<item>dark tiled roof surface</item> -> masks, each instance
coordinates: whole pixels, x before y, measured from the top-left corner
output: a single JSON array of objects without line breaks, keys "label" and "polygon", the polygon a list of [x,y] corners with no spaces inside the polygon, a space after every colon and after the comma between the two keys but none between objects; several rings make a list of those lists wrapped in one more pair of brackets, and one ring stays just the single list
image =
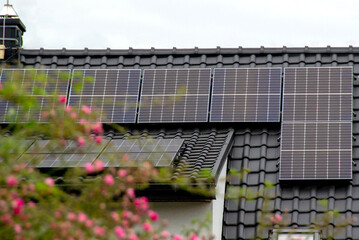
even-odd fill
[{"label": "dark tiled roof surface", "polygon": [[[354,75],[359,75],[359,48],[350,46],[342,48],[336,48],[328,46],[323,48],[263,48],[237,48],[227,49],[223,48],[205,49],[196,48],[190,49],[153,49],[143,50],[139,49],[117,50],[91,50],[87,49],[79,50],[22,50],[20,59],[23,65],[28,66],[55,68],[202,68],[229,67],[290,67],[353,66]],[[353,141],[353,161],[358,163],[354,168],[352,181],[340,184],[331,182],[310,182],[299,184],[285,185],[278,183],[278,162],[280,155],[280,146],[278,140],[280,136],[280,124],[243,125],[231,126],[235,129],[233,146],[229,156],[228,167],[240,170],[246,168],[250,171],[241,181],[236,178],[230,179],[227,186],[240,187],[250,190],[257,191],[263,189],[265,181],[269,179],[275,186],[270,190],[273,197],[270,202],[269,209],[275,213],[283,213],[287,208],[292,227],[305,227],[323,214],[323,209],[317,202],[323,199],[328,200],[328,209],[338,209],[343,216],[359,218],[359,141]],[[243,199],[239,201],[225,200],[222,239],[253,239],[258,229],[259,216],[263,208],[263,198],[256,198],[250,202]],[[184,167],[179,163],[177,167],[190,176],[195,174],[195,165],[200,165],[208,161],[213,163],[214,159],[209,152],[211,144],[216,143],[215,136],[222,135],[219,131],[214,129],[205,131],[201,129],[187,131],[182,130],[178,133],[173,129],[172,136],[180,135],[187,136],[188,142],[199,142],[184,152],[187,157],[186,161],[190,163],[190,168]],[[353,111],[357,114],[353,120],[353,133],[355,137],[359,138],[359,83],[355,82],[354,93]],[[334,239],[359,239],[359,221],[342,229]],[[166,136],[170,132],[167,128],[156,133],[157,136]],[[200,157],[203,161],[197,162]],[[329,225],[334,227],[334,222]],[[206,149],[205,153],[201,152]]]},{"label": "dark tiled roof surface", "polygon": [[359,74],[359,48],[350,46],[342,48],[336,48],[328,46],[324,48],[289,48],[285,47],[281,48],[221,48],[219,47],[211,49],[194,48],[190,49],[139,49],[115,50],[111,49],[99,50],[91,50],[86,48],[81,50],[70,50],[66,49],[54,50],[37,49],[35,50],[21,50],[20,55],[20,62],[26,66],[28,65],[37,67],[44,66],[52,68],[160,68],[203,68],[226,67],[276,67],[299,66],[336,66],[349,65],[354,66],[354,73]]}]

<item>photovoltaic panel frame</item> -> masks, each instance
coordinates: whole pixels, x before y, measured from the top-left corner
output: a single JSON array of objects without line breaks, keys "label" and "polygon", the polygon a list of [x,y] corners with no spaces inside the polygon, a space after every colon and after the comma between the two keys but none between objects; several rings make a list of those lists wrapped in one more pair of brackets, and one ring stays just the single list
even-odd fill
[{"label": "photovoltaic panel frame", "polygon": [[214,71],[212,93],[212,98],[210,116],[210,122],[280,122],[281,81],[282,68],[216,68]]},{"label": "photovoltaic panel frame", "polygon": [[352,67],[314,67],[310,68],[285,68],[284,77],[281,139],[280,180],[345,179],[352,179],[352,89],[353,71]]},{"label": "photovoltaic panel frame", "polygon": [[[98,112],[100,122],[107,123],[135,123],[136,119],[141,72],[141,69],[82,69],[74,70],[69,99],[69,105],[78,107],[80,112],[81,106],[86,105]],[[76,88],[83,86],[80,91],[76,91]]]},{"label": "photovoltaic panel frame", "polygon": [[[36,121],[43,122],[42,117],[42,112],[48,110],[54,104],[59,105],[57,96],[67,96],[67,92],[69,87],[70,73],[71,70],[57,69],[3,69],[1,72],[0,81],[2,85],[13,84],[18,84],[19,88],[24,92],[25,96],[34,97],[38,103],[35,107],[25,111],[18,105],[11,101],[0,99],[0,123]],[[66,103],[63,103],[64,108]]]},{"label": "photovoltaic panel frame", "polygon": [[[155,167],[165,167],[170,166],[175,157],[177,156],[180,149],[184,142],[184,139],[115,139],[110,142],[106,148],[100,156],[100,160],[104,161],[106,166],[113,166],[118,167],[122,166],[126,167],[131,166],[136,166],[136,164],[140,164],[145,161],[152,161]],[[129,162],[122,161],[124,153],[129,156]]]},{"label": "photovoltaic panel frame", "polygon": [[211,76],[211,69],[145,69],[143,76],[138,122],[141,123],[160,123],[183,122],[208,122],[208,110],[210,94]]}]

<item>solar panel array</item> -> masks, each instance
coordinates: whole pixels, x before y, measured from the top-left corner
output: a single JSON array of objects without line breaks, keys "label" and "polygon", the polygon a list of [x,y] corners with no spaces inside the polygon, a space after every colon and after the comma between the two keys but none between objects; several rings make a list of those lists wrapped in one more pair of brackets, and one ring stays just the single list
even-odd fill
[{"label": "solar panel array", "polygon": [[92,162],[97,158],[99,154],[104,148],[108,140],[104,140],[104,145],[98,145],[93,142],[88,142],[84,147],[78,147],[77,142],[72,140],[68,140],[65,147],[59,146],[59,143],[54,140],[37,140],[21,157],[24,161],[28,162],[28,165],[33,167],[42,168],[67,167],[80,167],[84,166],[88,162]]},{"label": "solar panel array", "polygon": [[[88,69],[74,70],[70,87],[70,70],[36,69],[5,69],[1,71],[0,81],[3,85],[15,83],[28,91],[27,96],[36,98],[40,104],[38,108],[25,112],[18,106],[4,99],[0,100],[0,123],[35,120],[41,122],[42,112],[57,101],[57,96],[69,96],[68,104],[80,108],[83,104],[97,110],[101,123],[135,123],[137,118],[137,123],[208,122],[280,122],[281,86],[281,68],[216,68],[213,73],[213,84],[211,84],[211,69],[144,69],[141,86],[141,69],[125,70],[121,69]],[[314,67],[312,68],[285,68],[283,90],[280,173],[280,180],[295,179],[352,179],[352,67]],[[131,159],[139,163],[146,160],[153,160],[156,166],[169,166],[176,156],[183,143],[180,139],[164,139],[150,140],[112,140],[108,147],[99,149],[95,148],[79,152],[75,149],[76,142],[72,142],[60,151],[34,150],[37,145],[49,146],[51,141],[40,140],[21,156],[27,159],[30,165],[38,167],[69,167],[82,166],[87,162],[91,162],[100,156],[106,161],[107,166],[123,166],[123,162],[119,161],[124,153],[128,153]],[[207,117],[210,106],[210,118]]]},{"label": "solar panel array", "polygon": [[69,86],[70,70],[38,69],[3,69],[1,72],[0,81],[2,85],[15,84],[21,88],[16,90],[26,91],[25,96],[34,97],[38,104],[29,110],[25,110],[11,101],[0,99],[0,123],[17,122],[17,121],[24,122],[32,120],[41,122],[42,120],[41,116],[43,111],[48,110],[49,107],[57,101],[56,96],[67,96],[67,91]]},{"label": "solar panel array", "polygon": [[[73,78],[69,98],[69,105],[78,107],[80,110],[82,105],[86,105],[93,109],[96,109],[99,115],[100,121],[104,123],[136,123],[136,117],[140,84],[141,70],[137,69],[128,70],[112,69],[84,69],[82,70],[74,70]],[[77,86],[82,86],[81,91],[77,92],[76,89]]]},{"label": "solar panel array", "polygon": [[284,180],[289,179],[352,179],[352,173],[352,67],[344,67],[316,68],[285,68],[284,81],[281,140],[280,179]]},{"label": "solar panel array", "polygon": [[140,123],[184,122],[208,122],[208,110],[210,94],[211,76],[211,69],[146,69],[143,76],[141,98],[138,121]]},{"label": "solar panel array", "polygon": [[219,68],[214,70],[210,122],[280,122],[281,79],[281,68]]},{"label": "solar panel array", "polygon": [[184,139],[135,139],[129,140],[117,139],[111,141],[108,146],[100,156],[100,160],[105,161],[105,166],[113,166],[117,167],[122,166],[131,166],[132,162],[126,162],[122,161],[123,155],[128,153],[130,161],[135,161],[138,165],[144,161],[152,161],[154,166],[158,167],[162,167],[169,166],[175,158],[184,142]]}]

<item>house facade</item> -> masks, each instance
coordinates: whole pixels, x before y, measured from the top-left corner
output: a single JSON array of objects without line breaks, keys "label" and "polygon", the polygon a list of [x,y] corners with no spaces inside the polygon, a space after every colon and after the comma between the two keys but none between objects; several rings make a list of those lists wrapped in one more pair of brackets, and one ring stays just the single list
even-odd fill
[{"label": "house facade", "polygon": [[[359,133],[358,111],[359,111],[359,86],[357,78],[359,74],[359,48],[351,46],[340,48],[336,47],[268,48],[223,48],[219,47],[206,49],[201,48],[181,49],[109,49],[96,50],[84,48],[79,50],[65,49],[23,49],[19,45],[14,59],[23,67],[54,69],[142,69],[211,69],[211,79],[214,69],[265,68],[281,68],[283,73],[286,68],[318,68],[351,67],[353,75],[352,108],[353,113],[352,124],[353,146],[344,146],[352,150],[352,179],[340,180],[327,179],[304,181],[279,181],[279,172],[281,161],[281,150],[282,122],[212,122],[208,121],[200,123],[177,122],[169,123],[137,123],[124,125],[129,129],[126,134],[110,131],[106,133],[107,139],[123,139],[136,133],[142,136],[151,136],[156,139],[185,139],[185,144],[178,153],[182,156],[175,162],[174,176],[184,175],[194,178],[200,177],[201,169],[211,169],[218,189],[217,199],[195,199],[178,194],[172,199],[167,198],[172,195],[160,188],[162,199],[153,199],[155,207],[161,215],[178,221],[173,228],[196,216],[204,216],[207,211],[213,212],[212,231],[217,235],[217,239],[243,239],[270,238],[273,226],[263,231],[261,223],[264,214],[268,213],[281,215],[288,224],[283,229],[297,229],[298,235],[311,229],[328,210],[337,210],[340,215],[348,219],[359,219],[359,172],[356,163],[359,159],[359,148],[356,138]],[[341,226],[339,220],[333,218],[319,233],[321,238],[325,239],[335,233],[335,239],[359,239],[359,221]],[[237,198],[224,199],[224,192],[234,188],[240,189],[245,193],[260,193],[250,199],[240,194]],[[231,169],[243,172],[240,177],[231,177]],[[267,191],[268,198],[263,197],[262,191]],[[291,239],[278,236],[274,235],[278,239]],[[268,187],[269,181],[274,187]],[[303,239],[299,235],[294,239]],[[226,180],[222,185],[221,178]],[[279,229],[282,224],[276,224]],[[325,200],[325,205],[320,204]],[[183,219],[178,219],[185,215]]]}]

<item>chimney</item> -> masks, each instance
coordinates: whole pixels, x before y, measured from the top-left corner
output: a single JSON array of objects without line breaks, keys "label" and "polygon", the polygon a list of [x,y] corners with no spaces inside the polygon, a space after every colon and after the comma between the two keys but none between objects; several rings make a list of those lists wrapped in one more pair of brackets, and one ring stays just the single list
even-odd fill
[{"label": "chimney", "polygon": [[0,13],[0,62],[11,62],[15,60],[18,60],[19,56],[19,49],[22,47],[23,41],[22,37],[24,32],[26,31],[26,27],[19,18],[18,15],[11,4],[10,5],[8,0],[4,7]]}]

